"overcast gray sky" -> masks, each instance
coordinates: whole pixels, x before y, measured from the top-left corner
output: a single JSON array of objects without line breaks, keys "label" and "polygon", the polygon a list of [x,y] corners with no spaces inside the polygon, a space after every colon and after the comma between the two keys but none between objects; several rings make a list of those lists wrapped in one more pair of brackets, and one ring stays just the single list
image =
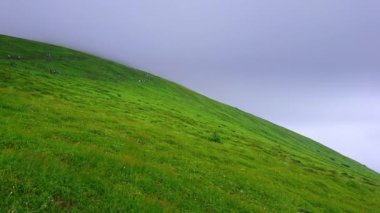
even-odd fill
[{"label": "overcast gray sky", "polygon": [[167,0],[64,0],[0,0],[0,33],[58,44],[100,55],[147,71],[175,81],[210,97],[237,107],[310,137],[380,172],[380,1],[376,0],[229,0],[193,0],[189,1]]}]

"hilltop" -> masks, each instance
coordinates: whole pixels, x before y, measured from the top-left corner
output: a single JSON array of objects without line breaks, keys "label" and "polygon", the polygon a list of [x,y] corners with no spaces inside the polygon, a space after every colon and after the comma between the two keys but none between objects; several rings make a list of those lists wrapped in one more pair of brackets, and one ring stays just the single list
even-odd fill
[{"label": "hilltop", "polygon": [[57,46],[1,35],[0,42],[0,212],[67,211],[112,212],[116,211],[157,212],[198,211],[273,212],[373,212],[380,209],[380,175],[364,166],[308,138],[255,116],[213,100],[160,77],[84,53]]}]

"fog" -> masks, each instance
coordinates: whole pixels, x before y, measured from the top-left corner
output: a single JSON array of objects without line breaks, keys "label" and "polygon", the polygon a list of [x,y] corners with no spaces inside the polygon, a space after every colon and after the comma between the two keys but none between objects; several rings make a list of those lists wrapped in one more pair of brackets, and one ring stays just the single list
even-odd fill
[{"label": "fog", "polygon": [[380,172],[380,59],[380,5],[380,1],[326,0],[311,1],[297,0],[268,0],[264,1],[252,0],[199,0],[185,1],[163,0],[141,0],[137,1],[125,0],[102,1],[98,0],[67,0],[63,1],[45,0],[1,0],[0,5],[0,33],[62,45],[108,58],[144,70],[180,83],[191,89],[215,99],[264,118],[312,138]]}]

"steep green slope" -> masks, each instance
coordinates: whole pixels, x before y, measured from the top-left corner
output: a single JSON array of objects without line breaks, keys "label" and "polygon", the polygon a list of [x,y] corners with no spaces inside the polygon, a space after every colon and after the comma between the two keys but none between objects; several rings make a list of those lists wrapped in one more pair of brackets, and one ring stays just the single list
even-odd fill
[{"label": "steep green slope", "polygon": [[56,46],[4,36],[0,37],[0,212],[15,211],[90,211],[94,212],[135,211],[175,211],[300,212],[373,212],[380,209],[380,175],[357,163],[305,137],[229,106],[219,103],[159,77],[86,54]]}]

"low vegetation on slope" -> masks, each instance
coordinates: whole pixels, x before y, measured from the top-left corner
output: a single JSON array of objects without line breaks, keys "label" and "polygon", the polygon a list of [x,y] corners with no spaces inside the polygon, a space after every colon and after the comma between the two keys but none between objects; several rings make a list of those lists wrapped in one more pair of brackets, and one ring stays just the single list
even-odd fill
[{"label": "low vegetation on slope", "polygon": [[179,211],[292,212],[373,212],[380,209],[380,175],[357,163],[305,137],[229,106],[219,103],[159,77],[86,54],[60,47],[0,35],[0,212],[80,211],[103,212],[115,211],[126,212],[136,211],[173,212]]}]

